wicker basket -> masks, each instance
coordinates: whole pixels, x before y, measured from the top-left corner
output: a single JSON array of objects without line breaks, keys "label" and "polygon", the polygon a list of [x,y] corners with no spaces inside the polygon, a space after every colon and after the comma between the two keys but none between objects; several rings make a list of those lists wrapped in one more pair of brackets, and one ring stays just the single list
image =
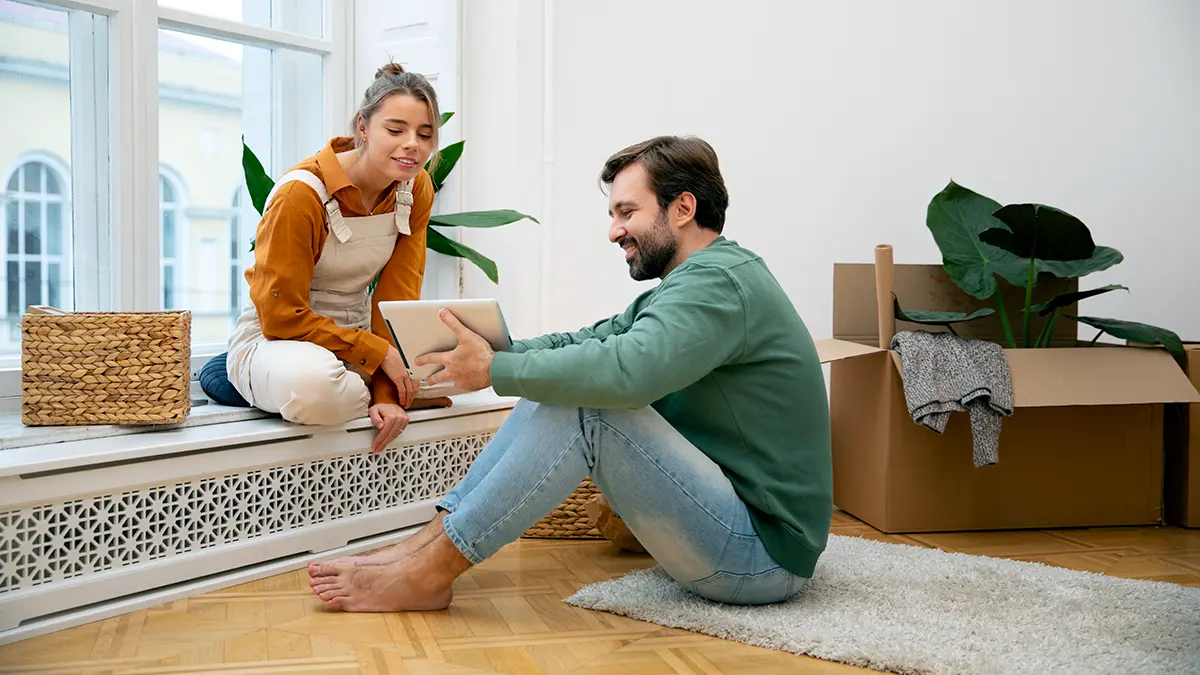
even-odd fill
[{"label": "wicker basket", "polygon": [[190,339],[191,317],[188,311],[148,312],[63,312],[49,308],[32,307],[22,319],[22,422],[27,425],[67,425],[116,424],[139,425],[179,423],[190,413]]},{"label": "wicker basket", "polygon": [[556,508],[527,530],[523,536],[529,538],[554,539],[605,539],[604,535],[594,526],[585,509],[586,504],[601,493],[589,477],[584,479],[571,495]]}]

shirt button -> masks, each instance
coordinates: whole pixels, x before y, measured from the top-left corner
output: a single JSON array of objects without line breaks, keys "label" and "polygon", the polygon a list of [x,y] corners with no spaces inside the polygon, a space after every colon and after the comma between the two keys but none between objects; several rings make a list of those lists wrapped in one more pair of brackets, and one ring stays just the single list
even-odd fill
[{"label": "shirt button", "polygon": [[366,362],[365,359],[361,359],[360,361],[360,365],[365,365]]}]

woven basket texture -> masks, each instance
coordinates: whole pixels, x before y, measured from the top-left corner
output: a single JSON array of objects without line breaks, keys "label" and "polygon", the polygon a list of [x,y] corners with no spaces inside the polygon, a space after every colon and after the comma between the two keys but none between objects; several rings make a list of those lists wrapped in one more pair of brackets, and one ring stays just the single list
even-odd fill
[{"label": "woven basket texture", "polygon": [[552,511],[527,530],[523,536],[529,538],[552,539],[605,539],[604,535],[594,526],[585,509],[585,505],[601,493],[589,477],[584,479],[571,495]]},{"label": "woven basket texture", "polygon": [[183,422],[190,412],[191,314],[187,311],[159,312],[72,312],[59,315],[31,313],[22,317],[22,422],[27,425],[79,425],[102,424],[145,425]]}]

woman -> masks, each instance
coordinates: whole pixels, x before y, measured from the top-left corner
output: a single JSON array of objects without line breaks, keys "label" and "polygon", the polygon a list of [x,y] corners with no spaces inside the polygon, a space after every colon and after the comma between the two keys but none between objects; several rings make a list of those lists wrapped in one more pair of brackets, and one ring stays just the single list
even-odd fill
[{"label": "woman", "polygon": [[[378,311],[378,301],[419,299],[426,260],[426,231],[435,191],[424,165],[437,147],[439,110],[435,92],[426,79],[393,63],[378,70],[352,123],[353,137],[334,137],[317,155],[300,163],[282,177],[270,195],[256,235],[255,262],[245,273],[253,306],[240,316],[230,341],[226,367],[230,382],[249,404],[299,424],[336,425],[368,415],[379,432],[371,449],[381,451],[405,428],[417,391]],[[378,282],[373,295],[367,290],[378,274]]]}]

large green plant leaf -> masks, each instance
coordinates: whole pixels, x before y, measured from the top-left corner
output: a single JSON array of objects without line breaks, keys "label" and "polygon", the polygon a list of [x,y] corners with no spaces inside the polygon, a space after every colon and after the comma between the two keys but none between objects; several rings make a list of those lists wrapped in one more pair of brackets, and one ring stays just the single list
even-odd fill
[{"label": "large green plant leaf", "polygon": [[993,215],[1008,228],[996,227],[981,232],[980,240],[1009,252],[1020,258],[1044,261],[1072,261],[1087,260],[1093,256],[1096,246],[1086,225],[1076,217],[1059,209],[1039,204],[1011,204],[998,209]]},{"label": "large green plant leaf", "polygon": [[427,229],[427,247],[442,254],[466,259],[478,266],[494,283],[498,283],[498,271],[495,262],[471,248],[449,238],[432,228]]},{"label": "large green plant leaf", "polygon": [[1061,261],[1052,261],[1038,260],[1037,264],[1039,271],[1050,273],[1059,278],[1066,279],[1078,278],[1110,268],[1123,261],[1123,255],[1115,249],[1104,246],[1097,246],[1093,255],[1085,260]]},{"label": "large green plant leaf", "polygon": [[1093,327],[1116,338],[1148,344],[1161,344],[1174,354],[1181,357],[1185,354],[1182,342],[1178,335],[1170,330],[1146,324],[1116,319],[1096,317],[1064,315],[1068,318]]},{"label": "large green plant leaf", "polygon": [[995,310],[991,308],[982,308],[970,314],[959,312],[903,310],[900,305],[897,297],[893,294],[894,309],[896,319],[918,324],[948,326],[954,324],[972,321],[995,314]]},{"label": "large green plant leaf", "polygon": [[243,135],[242,140],[243,145],[242,162],[246,185],[254,207],[261,217],[264,211],[266,200],[274,186],[274,181],[269,177],[260,161],[246,143]]},{"label": "large green plant leaf", "polygon": [[1129,290],[1126,286],[1113,284],[1089,290],[1062,294],[1055,297],[1048,301],[1031,306],[1032,311],[1044,316],[1059,308],[1068,306],[1080,300],[1117,290]]},{"label": "large green plant leaf", "polygon": [[985,230],[1004,225],[991,215],[1001,207],[998,203],[952,181],[932,199],[927,209],[927,224],[943,256],[943,266],[951,280],[964,291],[977,298],[984,299],[992,297],[996,291],[995,274],[1000,276],[1016,286],[1024,287],[1028,268],[1015,256],[1009,252],[981,241],[979,235]]},{"label": "large green plant leaf", "polygon": [[426,169],[430,174],[435,193],[441,189],[444,183],[462,155],[466,141],[459,141],[440,150],[435,158],[431,158],[426,164]]},{"label": "large green plant leaf", "polygon": [[429,222],[433,225],[452,227],[488,228],[501,226],[524,219],[528,219],[536,223],[540,222],[531,216],[512,210],[493,210],[491,211],[478,211],[436,215],[431,217]]},{"label": "large green plant leaf", "polygon": [[439,129],[443,126],[456,114],[452,111],[448,111],[441,114],[438,125]]}]

